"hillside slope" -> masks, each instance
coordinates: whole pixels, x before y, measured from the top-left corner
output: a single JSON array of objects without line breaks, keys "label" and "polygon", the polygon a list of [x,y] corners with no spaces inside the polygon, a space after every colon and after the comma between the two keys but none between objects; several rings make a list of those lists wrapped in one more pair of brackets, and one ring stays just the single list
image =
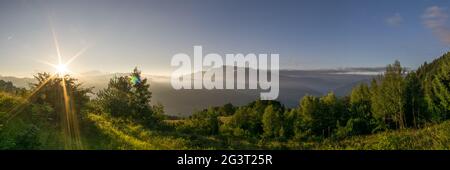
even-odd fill
[{"label": "hillside slope", "polygon": [[352,138],[339,141],[334,141],[328,140],[322,143],[316,149],[333,149],[358,150],[446,150],[450,149],[450,121],[445,121],[445,122],[420,129],[411,129],[386,132],[382,132],[377,134],[365,136],[357,136]]},{"label": "hillside slope", "polygon": [[264,144],[260,143],[248,144],[246,147],[242,146],[244,141],[237,140],[233,147],[229,146],[224,146],[224,141],[212,136],[197,137],[193,140],[192,136],[179,134],[161,133],[142,128],[142,126],[124,121],[119,121],[102,116],[90,114],[89,118],[100,130],[94,143],[100,142],[100,148],[92,147],[89,149],[108,149],[103,147],[109,146],[109,149],[202,149],[224,148],[245,149],[291,149],[295,150],[299,149],[326,150],[442,150],[446,150],[450,149],[450,120],[443,123],[429,126],[422,129],[409,129],[383,132],[372,135],[362,136],[357,136],[341,140],[337,140],[327,139],[323,141],[294,141],[292,140],[283,142],[275,141],[268,142]]}]

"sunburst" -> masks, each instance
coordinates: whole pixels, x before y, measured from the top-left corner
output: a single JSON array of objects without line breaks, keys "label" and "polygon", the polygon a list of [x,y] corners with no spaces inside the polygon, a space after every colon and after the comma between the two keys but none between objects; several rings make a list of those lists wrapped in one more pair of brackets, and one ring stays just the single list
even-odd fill
[{"label": "sunburst", "polygon": [[66,62],[63,62],[63,58],[61,52],[60,47],[57,36],[55,30],[51,27],[53,38],[54,43],[57,54],[58,59],[58,63],[56,64],[51,63],[47,62],[42,62],[54,68],[55,70],[55,74],[59,76],[62,80],[61,85],[63,89],[64,107],[65,107],[64,112],[65,112],[64,117],[66,118],[62,120],[62,124],[65,140],[65,147],[69,149],[82,149],[83,147],[81,141],[79,127],[75,110],[72,104],[72,100],[68,94],[66,83],[66,75],[71,74],[76,74],[67,67],[76,59],[85,52],[87,48],[81,50],[73,56]]},{"label": "sunburst", "polygon": [[54,74],[58,75],[59,77],[63,77],[67,75],[72,75],[79,76],[79,74],[69,69],[70,64],[90,48],[90,46],[88,46],[84,48],[79,51],[65,62],[63,62],[63,56],[60,48],[60,44],[59,44],[57,35],[53,27],[54,26],[51,26],[51,30],[57,56],[57,63],[51,63],[47,61],[38,60],[38,62],[40,62],[47,65],[52,67],[54,70]]},{"label": "sunburst", "polygon": [[65,75],[68,71],[68,69],[66,65],[64,64],[60,64],[56,66],[57,73],[63,75]]},{"label": "sunburst", "polygon": [[45,61],[39,60],[37,61],[54,68],[54,73],[47,79],[30,93],[30,95],[21,103],[17,105],[8,112],[9,117],[7,119],[6,124],[12,119],[18,115],[21,111],[29,102],[30,98],[33,96],[52,79],[58,78],[62,79],[61,84],[63,90],[64,106],[64,119],[62,119],[61,126],[63,131],[65,144],[65,149],[84,149],[81,141],[79,127],[78,123],[75,109],[72,104],[73,100],[70,96],[67,90],[66,79],[68,75],[79,75],[69,69],[69,65],[86,51],[88,47],[84,48],[78,52],[68,60],[65,62],[63,62],[63,58],[61,54],[60,45],[59,45],[57,36],[52,25],[51,27],[52,35],[58,59],[56,64]]}]

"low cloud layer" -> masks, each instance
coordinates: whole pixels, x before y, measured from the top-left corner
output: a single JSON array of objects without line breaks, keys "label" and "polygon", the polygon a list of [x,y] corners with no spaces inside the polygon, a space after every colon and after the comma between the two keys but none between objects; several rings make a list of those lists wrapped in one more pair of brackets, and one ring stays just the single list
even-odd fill
[{"label": "low cloud layer", "polygon": [[440,7],[436,6],[432,6],[427,8],[422,16],[423,23],[424,23],[426,27],[430,29],[437,35],[440,40],[447,44],[450,44],[450,29],[447,25],[447,22],[449,17],[445,8]]}]

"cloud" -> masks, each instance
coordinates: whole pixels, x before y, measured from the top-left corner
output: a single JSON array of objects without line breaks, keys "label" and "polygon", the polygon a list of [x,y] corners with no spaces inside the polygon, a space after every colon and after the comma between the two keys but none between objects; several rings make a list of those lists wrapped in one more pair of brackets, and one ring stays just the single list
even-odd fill
[{"label": "cloud", "polygon": [[398,13],[394,14],[394,15],[387,18],[386,19],[385,21],[388,25],[393,26],[399,26],[403,21],[403,17]]},{"label": "cloud", "polygon": [[422,19],[425,26],[433,31],[433,33],[437,35],[440,40],[447,44],[450,44],[450,29],[447,25],[447,23],[449,16],[446,12],[446,9],[441,7],[436,6],[432,6],[427,8],[422,16]]}]

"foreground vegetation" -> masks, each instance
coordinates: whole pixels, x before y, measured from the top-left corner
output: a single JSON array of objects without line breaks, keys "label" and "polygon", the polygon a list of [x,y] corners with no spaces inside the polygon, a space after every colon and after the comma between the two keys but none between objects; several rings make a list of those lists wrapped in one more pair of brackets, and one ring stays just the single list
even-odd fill
[{"label": "foreground vegetation", "polygon": [[339,97],[331,92],[324,96],[303,96],[297,108],[287,108],[281,102],[257,100],[243,106],[235,106],[228,104],[199,111],[187,118],[170,117],[164,114],[164,108],[161,104],[150,105],[151,95],[150,86],[137,68],[128,76],[115,77],[110,80],[107,88],[97,93],[95,99],[90,98],[91,89],[82,87],[77,81],[69,76],[53,75],[42,73],[35,76],[38,83],[32,84],[30,90],[16,88],[11,83],[0,81],[0,149],[450,149],[450,52],[429,64],[426,63],[413,73],[401,67],[398,61],[388,66],[385,73],[373,79],[372,84],[361,84],[355,87],[348,96]]},{"label": "foreground vegetation", "polygon": [[378,133],[373,135],[359,136],[352,137],[348,139],[337,141],[327,140],[323,142],[319,145],[314,148],[319,149],[332,149],[361,150],[421,150],[425,149],[430,150],[450,150],[450,121],[446,121],[440,124],[433,125],[420,129],[408,129],[393,131],[389,131]]}]

